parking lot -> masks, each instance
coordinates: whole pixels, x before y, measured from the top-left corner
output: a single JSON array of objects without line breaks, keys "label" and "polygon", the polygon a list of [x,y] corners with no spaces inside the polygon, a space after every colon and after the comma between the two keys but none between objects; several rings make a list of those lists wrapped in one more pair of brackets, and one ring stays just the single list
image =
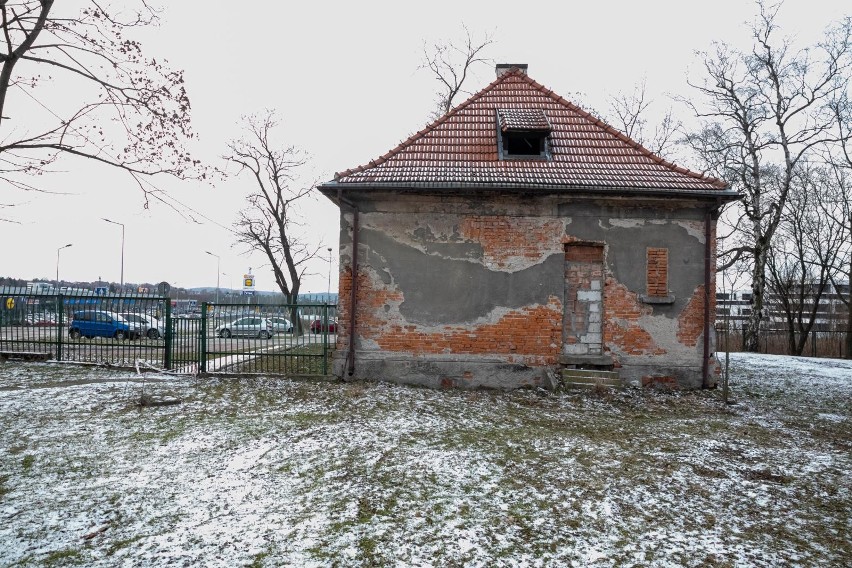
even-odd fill
[{"label": "parking lot", "polygon": [[141,365],[179,373],[215,372],[234,373],[328,374],[328,360],[336,342],[337,320],[333,317],[334,305],[281,305],[263,306],[202,304],[204,317],[197,313],[172,314],[168,308],[169,299],[153,297],[140,299],[90,298],[69,300],[65,298],[50,299],[49,304],[55,307],[68,304],[63,311],[50,311],[41,307],[49,303],[42,298],[37,302],[24,298],[20,303],[26,310],[7,311],[0,320],[0,357],[26,356],[68,362],[89,363],[132,368]]}]

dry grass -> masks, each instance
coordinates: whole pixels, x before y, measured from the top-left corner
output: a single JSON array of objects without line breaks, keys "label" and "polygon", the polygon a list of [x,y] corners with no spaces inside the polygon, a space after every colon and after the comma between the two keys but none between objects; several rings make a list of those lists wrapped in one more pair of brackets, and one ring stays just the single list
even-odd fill
[{"label": "dry grass", "polygon": [[772,360],[735,359],[732,386],[738,405],[723,407],[716,392],[666,393],[629,390],[554,394],[543,392],[439,391],[365,382],[343,384],[262,377],[204,379],[146,377],[143,391],[154,398],[183,400],[179,406],[139,408],[142,381],[130,375],[94,369],[12,364],[0,368],[0,480],[0,564],[90,566],[187,564],[212,566],[345,565],[776,566],[780,565],[839,566],[852,564],[849,524],[852,507],[852,409],[852,367],[772,367]]}]

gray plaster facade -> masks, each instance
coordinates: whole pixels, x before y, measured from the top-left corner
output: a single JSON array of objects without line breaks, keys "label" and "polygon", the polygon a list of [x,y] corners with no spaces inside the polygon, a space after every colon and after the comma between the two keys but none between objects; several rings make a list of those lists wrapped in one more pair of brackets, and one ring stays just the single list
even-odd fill
[{"label": "gray plaster facade", "polygon": [[[547,374],[565,365],[615,368],[626,384],[639,386],[656,382],[687,388],[703,386],[703,310],[699,327],[684,321],[704,299],[706,214],[719,205],[716,201],[645,197],[578,196],[451,192],[433,194],[371,190],[347,194],[359,215],[355,328],[351,353],[347,326],[350,316],[354,208],[341,208],[341,328],[333,368],[337,376],[376,379],[432,386],[513,388],[547,383]],[[577,332],[565,323],[575,316],[567,274],[566,246],[578,241],[598,244],[603,250],[602,276],[579,295],[589,312],[580,341],[568,339]],[[662,301],[645,298],[647,275],[645,250],[651,247],[668,249],[670,293]]]}]

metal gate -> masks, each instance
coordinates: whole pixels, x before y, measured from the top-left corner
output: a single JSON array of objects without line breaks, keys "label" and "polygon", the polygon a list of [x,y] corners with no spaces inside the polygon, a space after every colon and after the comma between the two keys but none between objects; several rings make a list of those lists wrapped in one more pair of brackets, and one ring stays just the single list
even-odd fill
[{"label": "metal gate", "polygon": [[252,305],[232,303],[204,303],[197,319],[172,318],[171,351],[170,367],[176,371],[237,374],[326,375],[329,371],[329,359],[336,340],[337,322],[335,317],[336,307],[325,304],[296,304]]}]

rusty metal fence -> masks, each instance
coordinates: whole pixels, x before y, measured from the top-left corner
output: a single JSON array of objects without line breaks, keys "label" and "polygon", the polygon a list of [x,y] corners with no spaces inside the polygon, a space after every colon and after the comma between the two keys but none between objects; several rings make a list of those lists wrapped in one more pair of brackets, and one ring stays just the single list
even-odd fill
[{"label": "rusty metal fence", "polygon": [[326,375],[337,332],[336,306],[325,304],[288,304],[200,303],[200,310],[190,313],[173,313],[174,301],[163,296],[98,294],[88,291],[64,291],[60,293],[34,293],[25,289],[0,287],[0,357],[17,357],[129,367],[143,366],[189,374],[204,373],[306,375]]}]

